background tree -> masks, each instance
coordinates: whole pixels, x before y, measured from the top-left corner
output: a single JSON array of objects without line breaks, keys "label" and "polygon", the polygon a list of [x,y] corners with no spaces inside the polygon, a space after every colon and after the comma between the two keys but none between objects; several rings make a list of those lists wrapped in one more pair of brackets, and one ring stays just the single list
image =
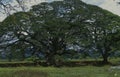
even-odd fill
[{"label": "background tree", "polygon": [[[87,28],[89,33],[88,35],[89,39],[91,39],[90,41],[91,47],[92,45],[95,50],[100,52],[103,58],[103,63],[108,63],[108,57],[112,54],[111,51],[113,51],[114,47],[116,50],[117,46],[118,45],[116,45],[119,40],[116,41],[112,39],[116,39],[112,36],[117,32],[119,32],[119,27],[120,25],[119,20],[120,20],[118,16],[116,15],[114,15],[105,10],[99,9],[98,9],[95,7],[90,7],[90,9],[92,12],[89,22],[89,24]],[[90,22],[91,21],[93,22]]]}]

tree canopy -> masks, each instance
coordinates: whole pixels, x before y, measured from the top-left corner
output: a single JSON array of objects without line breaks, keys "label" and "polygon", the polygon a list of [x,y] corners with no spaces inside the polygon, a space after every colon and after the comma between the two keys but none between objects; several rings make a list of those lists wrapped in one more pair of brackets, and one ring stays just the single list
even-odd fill
[{"label": "tree canopy", "polygon": [[[10,37],[4,41],[10,41],[6,43],[6,46],[11,46],[14,44],[19,46],[21,42],[28,47],[33,48],[33,54],[38,53],[38,56],[41,52],[44,56],[46,61],[49,65],[59,64],[60,59],[57,59],[58,55],[60,57],[66,54],[70,54],[71,53],[69,50],[69,45],[78,45],[80,49],[84,48],[83,49],[88,52],[92,50],[92,53],[96,51],[102,55],[104,63],[108,62],[108,58],[110,54],[114,51],[119,50],[119,37],[120,21],[120,17],[100,8],[96,6],[86,4],[79,0],[66,0],[62,1],[56,1],[49,3],[45,2],[38,5],[33,6],[32,9],[28,12],[22,12],[16,13],[7,17],[0,25],[1,25],[1,37],[5,36]],[[23,49],[27,48],[24,45]],[[11,43],[9,42],[12,41]],[[5,44],[1,44],[4,45],[5,45]]]}]

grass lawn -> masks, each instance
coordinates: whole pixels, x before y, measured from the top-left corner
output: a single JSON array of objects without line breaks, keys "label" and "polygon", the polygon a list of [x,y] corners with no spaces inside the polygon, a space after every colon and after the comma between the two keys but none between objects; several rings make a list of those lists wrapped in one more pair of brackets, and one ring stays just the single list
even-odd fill
[{"label": "grass lawn", "polygon": [[0,68],[0,77],[120,77],[120,67],[119,69],[117,68],[113,68],[110,66],[97,67],[93,66],[83,66],[79,67],[63,67],[59,68],[51,67],[24,67],[8,68]]}]

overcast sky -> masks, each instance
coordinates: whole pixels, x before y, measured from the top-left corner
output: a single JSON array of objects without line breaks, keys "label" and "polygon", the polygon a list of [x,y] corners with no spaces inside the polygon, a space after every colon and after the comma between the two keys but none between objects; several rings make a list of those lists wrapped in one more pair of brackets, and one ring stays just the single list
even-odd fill
[{"label": "overcast sky", "polygon": [[[120,0],[81,0],[84,1],[86,3],[99,6],[100,7],[109,11],[113,12],[115,14],[120,15],[120,4],[117,3],[120,2]],[[42,1],[42,2],[46,0],[27,0],[25,1],[28,1],[26,4],[30,10],[31,5],[34,5],[40,3]],[[0,21],[2,21],[6,16],[4,14],[0,13]],[[14,1],[14,0],[13,1],[12,5],[16,4]],[[53,0],[47,0],[48,1],[55,1]],[[9,1],[11,0],[7,0]],[[5,0],[3,0],[3,1],[4,1]]]},{"label": "overcast sky", "polygon": [[116,14],[120,16],[120,4],[118,4],[120,1],[120,0],[81,0],[83,1],[90,4],[96,5],[102,7],[102,8],[112,12],[112,13]]}]

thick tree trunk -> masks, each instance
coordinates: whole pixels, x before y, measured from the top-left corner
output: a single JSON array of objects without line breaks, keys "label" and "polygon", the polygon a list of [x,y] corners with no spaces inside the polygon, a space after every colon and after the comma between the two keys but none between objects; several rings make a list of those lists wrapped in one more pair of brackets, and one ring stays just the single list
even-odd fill
[{"label": "thick tree trunk", "polygon": [[103,55],[103,61],[101,61],[105,64],[109,63],[108,60],[108,56],[107,55]]},{"label": "thick tree trunk", "polygon": [[56,55],[48,55],[46,58],[46,62],[48,66],[53,66],[57,67],[61,66],[62,61],[58,58],[56,58]]},{"label": "thick tree trunk", "polygon": [[103,60],[103,64],[106,64],[110,62],[108,60],[109,54],[107,50],[106,48],[106,52],[105,50],[102,54]]},{"label": "thick tree trunk", "polygon": [[106,42],[104,44],[104,51],[102,53],[103,58],[103,62],[104,64],[108,64],[109,63],[108,59],[109,55],[109,51],[112,49],[110,49],[110,45]]},{"label": "thick tree trunk", "polygon": [[46,62],[48,66],[54,65],[55,64],[55,60],[54,55],[49,54],[49,55],[46,56]]}]

